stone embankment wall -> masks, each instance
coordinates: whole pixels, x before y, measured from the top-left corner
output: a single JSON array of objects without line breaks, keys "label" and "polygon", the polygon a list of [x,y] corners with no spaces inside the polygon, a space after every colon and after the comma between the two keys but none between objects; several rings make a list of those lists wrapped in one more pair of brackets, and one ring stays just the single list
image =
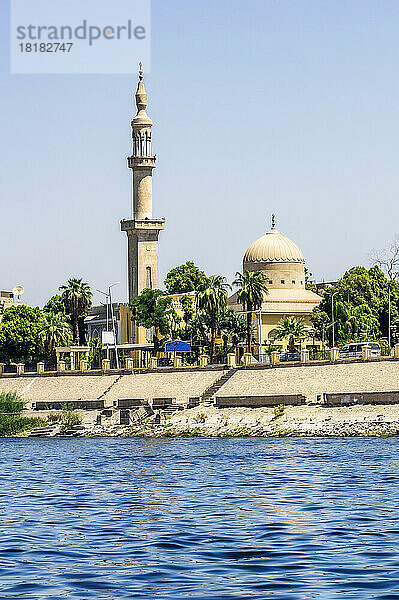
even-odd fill
[{"label": "stone embankment wall", "polygon": [[53,401],[62,402],[70,402],[78,399],[87,400],[93,400],[103,397],[105,406],[113,406],[113,401],[122,398],[135,398],[150,399],[154,397],[175,397],[177,403],[187,403],[190,396],[199,396],[222,375],[221,371],[210,370],[208,371],[188,371],[142,373],[131,375],[71,375],[48,377],[35,376],[29,377],[4,377],[0,379],[0,391],[16,391],[23,397],[29,407],[32,403]]},{"label": "stone embankment wall", "polygon": [[394,391],[399,390],[399,361],[391,360],[322,365],[318,366],[301,366],[267,369],[256,369],[240,370],[218,391],[217,396],[243,396],[247,395],[264,396],[278,394],[302,394],[306,397],[308,402],[317,402],[317,396],[322,396],[323,393],[338,393],[376,391]]},{"label": "stone embankment wall", "polygon": [[[0,391],[17,391],[29,404],[49,401],[68,402],[79,399],[86,400],[104,399],[104,406],[112,406],[114,401],[123,398],[151,399],[155,397],[174,397],[177,403],[185,404],[190,397],[201,396],[205,390],[220,378],[224,371],[212,369],[143,372],[132,374],[114,373],[103,375],[74,375],[8,377],[4,376],[0,378]],[[216,396],[239,396],[304,395],[308,403],[321,401],[323,394],[337,394],[359,392],[383,392],[399,390],[399,360],[390,360],[309,366],[240,369],[216,392]]]}]

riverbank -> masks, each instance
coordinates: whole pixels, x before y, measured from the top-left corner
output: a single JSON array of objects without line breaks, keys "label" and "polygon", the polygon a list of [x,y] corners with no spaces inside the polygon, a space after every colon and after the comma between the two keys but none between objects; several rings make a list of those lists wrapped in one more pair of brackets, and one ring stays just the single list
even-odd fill
[{"label": "riverbank", "polygon": [[382,406],[370,405],[343,407],[305,406],[252,409],[240,408],[218,409],[212,406],[201,406],[191,409],[187,409],[171,415],[162,416],[162,423],[156,423],[157,417],[153,415],[140,424],[127,426],[112,424],[107,425],[87,424],[84,429],[77,431],[76,435],[90,437],[151,437],[155,438],[174,437],[291,437],[295,436],[308,437],[382,437],[399,435],[399,405],[386,405]]}]

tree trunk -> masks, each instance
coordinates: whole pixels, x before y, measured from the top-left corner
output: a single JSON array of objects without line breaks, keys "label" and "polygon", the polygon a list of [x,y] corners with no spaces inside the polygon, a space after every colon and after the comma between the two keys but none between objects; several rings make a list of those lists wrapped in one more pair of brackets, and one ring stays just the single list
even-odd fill
[{"label": "tree trunk", "polygon": [[210,361],[212,364],[215,353],[215,338],[216,330],[215,317],[216,316],[212,315],[211,320],[211,354]]},{"label": "tree trunk", "polygon": [[79,327],[78,318],[76,313],[74,313],[73,316],[74,334],[74,340],[76,345],[79,345]]},{"label": "tree trunk", "polygon": [[246,333],[247,341],[247,350],[250,354],[251,350],[251,331],[252,317],[252,313],[250,313],[248,312],[246,316],[247,324],[247,335]]},{"label": "tree trunk", "polygon": [[295,347],[294,338],[292,335],[289,340],[289,352],[293,353],[294,351],[295,353]]}]

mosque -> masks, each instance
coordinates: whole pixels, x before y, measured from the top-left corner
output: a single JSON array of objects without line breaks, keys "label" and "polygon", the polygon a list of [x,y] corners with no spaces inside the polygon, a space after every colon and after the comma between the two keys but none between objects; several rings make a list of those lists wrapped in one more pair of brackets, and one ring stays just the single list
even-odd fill
[{"label": "mosque", "polygon": [[[265,297],[261,308],[255,318],[254,325],[257,326],[256,341],[259,348],[259,339],[262,347],[268,344],[272,344],[280,348],[287,348],[287,340],[275,341],[276,328],[280,320],[288,315],[303,319],[305,324],[311,329],[311,323],[308,317],[312,311],[321,301],[321,297],[305,288],[305,259],[297,244],[279,232],[275,226],[275,218],[273,214],[272,218],[271,229],[251,244],[244,254],[242,271],[260,271],[265,275],[268,292]],[[243,310],[242,304],[237,303],[237,292],[229,298],[229,306],[239,313]],[[303,341],[305,348],[314,345],[319,346],[319,342],[314,342],[311,335]]]},{"label": "mosque", "polygon": [[[158,238],[165,225],[165,220],[152,217],[152,174],[156,164],[156,156],[152,151],[151,139],[153,123],[146,113],[147,97],[143,79],[142,66],[140,62],[139,81],[135,97],[137,112],[131,123],[132,130],[133,152],[128,159],[128,166],[131,170],[133,179],[132,192],[132,217],[121,221],[121,230],[126,232],[128,247],[128,279],[129,301],[141,293],[144,288],[159,288],[158,271]],[[261,271],[266,275],[268,291],[260,310],[254,319],[258,348],[270,343],[282,348],[287,348],[287,341],[273,342],[277,324],[284,316],[293,316],[304,319],[310,330],[309,314],[321,301],[320,296],[305,288],[305,262],[302,252],[296,244],[276,230],[274,215],[270,230],[250,245],[243,258],[243,271]],[[132,329],[126,341],[142,344],[146,342],[146,332],[141,328]],[[242,305],[237,302],[237,293],[229,298],[229,306],[239,313],[243,311]],[[304,343],[309,348],[313,341],[310,336]]]}]

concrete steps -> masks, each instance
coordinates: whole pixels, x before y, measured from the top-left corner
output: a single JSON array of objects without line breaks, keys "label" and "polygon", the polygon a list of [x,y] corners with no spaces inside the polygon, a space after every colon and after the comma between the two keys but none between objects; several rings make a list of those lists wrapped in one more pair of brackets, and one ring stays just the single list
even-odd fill
[{"label": "concrete steps", "polygon": [[41,437],[39,438],[48,437],[54,437],[59,431],[59,426],[57,425],[50,425],[44,427],[36,428],[30,431],[28,437]]},{"label": "concrete steps", "polygon": [[237,371],[237,368],[231,368],[225,373],[215,382],[207,388],[200,398],[200,402],[202,403],[210,401],[211,399],[221,388]]}]

